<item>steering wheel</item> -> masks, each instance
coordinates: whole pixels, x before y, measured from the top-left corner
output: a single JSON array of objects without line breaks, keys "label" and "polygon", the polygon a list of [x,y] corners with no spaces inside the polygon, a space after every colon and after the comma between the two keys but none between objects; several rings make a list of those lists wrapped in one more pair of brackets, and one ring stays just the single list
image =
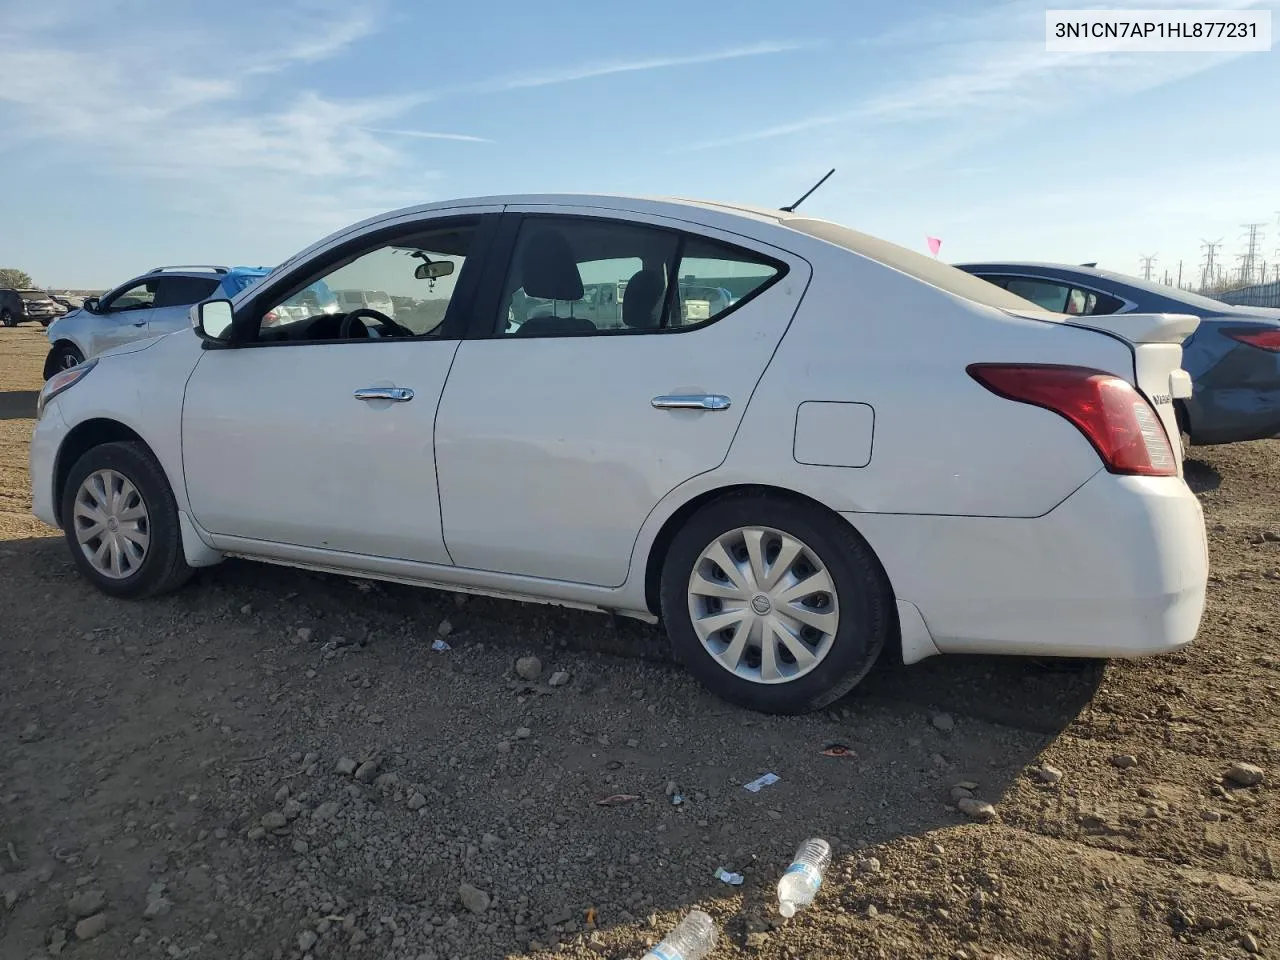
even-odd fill
[{"label": "steering wheel", "polygon": [[[365,317],[371,318],[387,331],[390,336],[414,336],[413,332],[379,311],[366,307],[362,307],[351,311],[345,314],[339,329],[339,339],[350,338],[355,327],[355,322]],[[361,334],[356,335],[357,338],[365,338],[369,336],[367,328],[360,323]]]}]

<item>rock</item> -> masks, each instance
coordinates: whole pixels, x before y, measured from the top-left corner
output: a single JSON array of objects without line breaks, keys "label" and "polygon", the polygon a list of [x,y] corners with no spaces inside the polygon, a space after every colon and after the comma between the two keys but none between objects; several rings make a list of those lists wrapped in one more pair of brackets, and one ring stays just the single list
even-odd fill
[{"label": "rock", "polygon": [[307,841],[300,839],[295,839],[292,844],[292,848],[294,852],[300,855],[304,855],[308,852],[309,848]]},{"label": "rock", "polygon": [[533,732],[527,727],[520,727],[514,731],[514,737],[518,740],[524,740],[530,738]]},{"label": "rock", "polygon": [[78,940],[90,940],[105,932],[108,926],[108,919],[106,913],[99,913],[81,920],[75,925],[75,935]]},{"label": "rock", "polygon": [[858,872],[864,874],[878,874],[881,870],[881,864],[878,858],[871,857],[858,860],[857,865]]},{"label": "rock", "polygon": [[950,791],[950,796],[953,802],[957,802],[963,799],[973,798],[972,790],[957,785],[952,787]]},{"label": "rock", "polygon": [[414,792],[409,798],[406,805],[411,810],[415,811],[427,805],[426,797],[421,792]]},{"label": "rock", "polygon": [[287,822],[286,816],[281,811],[271,811],[261,816],[260,823],[264,829],[271,830],[279,829],[285,826]]},{"label": "rock", "polygon": [[327,801],[316,808],[312,814],[312,819],[319,822],[323,822],[331,819],[336,815],[340,808],[339,803],[335,801]]},{"label": "rock", "polygon": [[1134,767],[1139,763],[1135,756],[1127,754],[1118,754],[1112,756],[1110,760],[1111,764],[1120,769],[1129,769]]},{"label": "rock", "polygon": [[498,754],[506,754],[510,752],[511,748],[510,742],[505,740],[499,742],[496,747]]},{"label": "rock", "polygon": [[532,656],[520,658],[516,661],[515,668],[517,675],[522,679],[529,682],[536,681],[542,675],[543,665],[539,658]]},{"label": "rock", "polygon": [[1280,542],[1280,531],[1272,530],[1262,531],[1261,537],[1264,542]]},{"label": "rock", "polygon": [[1201,819],[1207,822],[1220,822],[1222,819],[1222,814],[1213,810],[1205,809],[1200,811],[1200,815]]},{"label": "rock", "polygon": [[279,789],[274,796],[274,801],[277,803],[282,803],[289,798],[291,791],[289,784],[284,784]]},{"label": "rock", "polygon": [[247,603],[241,606],[240,611],[241,615],[249,616],[253,614],[253,609],[252,605]]},{"label": "rock", "polygon": [[490,907],[490,898],[488,894],[467,883],[459,885],[459,897],[464,907],[473,914],[484,914]]},{"label": "rock", "polygon": [[1048,764],[1044,764],[1033,769],[1033,774],[1040,782],[1051,785],[1055,785],[1063,779],[1064,773],[1060,770]]},{"label": "rock", "polygon": [[1255,936],[1249,932],[1245,932],[1240,936],[1239,941],[1240,945],[1246,952],[1256,955],[1261,954],[1261,948]]},{"label": "rock", "polygon": [[380,762],[377,758],[372,758],[360,764],[355,771],[355,779],[359,782],[367,784],[373,782],[376,777]]},{"label": "rock", "polygon": [[335,773],[344,776],[348,776],[354,773],[358,765],[354,759],[347,757],[343,757],[338,760],[335,766]]},{"label": "rock", "polygon": [[299,949],[305,954],[311,950],[316,944],[319,938],[315,932],[310,930],[305,930],[298,935],[297,941]]},{"label": "rock", "polygon": [[445,638],[452,634],[454,629],[452,623],[447,619],[443,619],[437,627],[437,633],[440,638]]},{"label": "rock", "polygon": [[313,632],[311,628],[302,627],[298,629],[296,634],[298,639],[303,642],[310,642],[313,636]]},{"label": "rock", "polygon": [[551,676],[548,682],[550,687],[560,687],[566,685],[570,682],[570,674],[564,671],[555,671]]},{"label": "rock", "polygon": [[350,940],[351,946],[357,946],[363,943],[368,939],[368,935],[360,928],[355,928],[351,933]]},{"label": "rock", "polygon": [[251,841],[261,840],[266,834],[266,830],[260,826],[256,826],[248,829],[246,836]]},{"label": "rock", "polygon": [[874,904],[868,904],[863,913],[864,918],[869,920],[877,918],[880,912]]},{"label": "rock", "polygon": [[1235,762],[1228,769],[1224,775],[1226,779],[1240,786],[1247,787],[1259,785],[1265,781],[1265,773],[1263,769],[1253,764],[1241,762]]},{"label": "rock", "polygon": [[500,843],[500,839],[497,834],[489,833],[485,833],[481,839],[481,846],[486,850],[492,849]]},{"label": "rock", "polygon": [[80,891],[68,901],[68,911],[74,919],[84,919],[100,912],[105,905],[105,891],[98,889]]},{"label": "rock", "polygon": [[983,822],[993,820],[996,816],[995,808],[990,803],[971,798],[961,798],[957,803],[958,809],[971,819]]},{"label": "rock", "polygon": [[301,802],[291,798],[286,800],[281,811],[286,820],[292,821],[302,814],[305,809]]},{"label": "rock", "polygon": [[934,715],[931,719],[932,726],[939,731],[948,732],[955,730],[955,722],[951,715],[944,713],[939,713]]},{"label": "rock", "polygon": [[160,896],[153,899],[149,899],[145,906],[143,914],[144,918],[151,919],[165,916],[171,911],[172,903],[166,897]]},{"label": "rock", "polygon": [[669,780],[666,785],[665,790],[665,795],[668,797],[672,797],[679,793],[679,788],[677,782],[673,780]]}]

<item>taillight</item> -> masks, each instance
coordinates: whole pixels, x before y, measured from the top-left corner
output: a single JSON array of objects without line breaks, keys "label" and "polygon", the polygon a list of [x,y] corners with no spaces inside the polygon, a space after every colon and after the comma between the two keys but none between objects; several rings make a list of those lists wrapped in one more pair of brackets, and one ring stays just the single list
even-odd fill
[{"label": "taillight", "polygon": [[1280,328],[1272,329],[1224,331],[1228,337],[1257,348],[1271,352],[1280,352]]},{"label": "taillight", "polygon": [[1102,371],[1083,367],[1046,364],[972,364],[966,370],[975,380],[994,393],[1011,400],[1041,407],[1060,415],[1075,425],[1096,449],[1108,471],[1117,474],[1152,476],[1177,476],[1177,464],[1168,436],[1151,404],[1124,379]]}]

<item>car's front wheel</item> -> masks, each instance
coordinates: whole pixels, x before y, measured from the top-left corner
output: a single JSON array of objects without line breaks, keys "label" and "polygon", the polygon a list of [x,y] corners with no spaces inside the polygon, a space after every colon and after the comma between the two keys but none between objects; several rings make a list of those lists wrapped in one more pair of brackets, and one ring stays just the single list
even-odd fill
[{"label": "car's front wheel", "polygon": [[140,598],[174,590],[187,580],[192,572],[185,561],[181,542],[176,501],[162,469],[144,444],[133,442],[113,442],[90,448],[72,467],[63,493],[61,516],[66,539],[80,573],[101,590],[117,597]]},{"label": "car's front wheel", "polygon": [[62,342],[52,348],[45,364],[45,376],[46,380],[55,374],[64,370],[70,369],[84,362],[85,358],[80,350],[74,344]]},{"label": "car's front wheel", "polygon": [[892,596],[881,567],[868,545],[847,523],[811,505],[772,495],[734,494],[712,502],[694,514],[674,538],[664,564],[661,585],[662,616],[678,656],[707,688],[730,702],[763,712],[793,714],[819,709],[842,697],[868,673],[893,630]]}]

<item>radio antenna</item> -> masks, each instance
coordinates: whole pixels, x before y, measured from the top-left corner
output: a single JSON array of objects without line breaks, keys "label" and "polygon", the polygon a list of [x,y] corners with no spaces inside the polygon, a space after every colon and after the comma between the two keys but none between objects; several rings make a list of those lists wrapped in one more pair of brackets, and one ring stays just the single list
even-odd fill
[{"label": "radio antenna", "polygon": [[783,212],[791,213],[795,211],[797,207],[821,186],[835,172],[835,168],[833,168],[796,201],[791,205],[780,208]]}]

